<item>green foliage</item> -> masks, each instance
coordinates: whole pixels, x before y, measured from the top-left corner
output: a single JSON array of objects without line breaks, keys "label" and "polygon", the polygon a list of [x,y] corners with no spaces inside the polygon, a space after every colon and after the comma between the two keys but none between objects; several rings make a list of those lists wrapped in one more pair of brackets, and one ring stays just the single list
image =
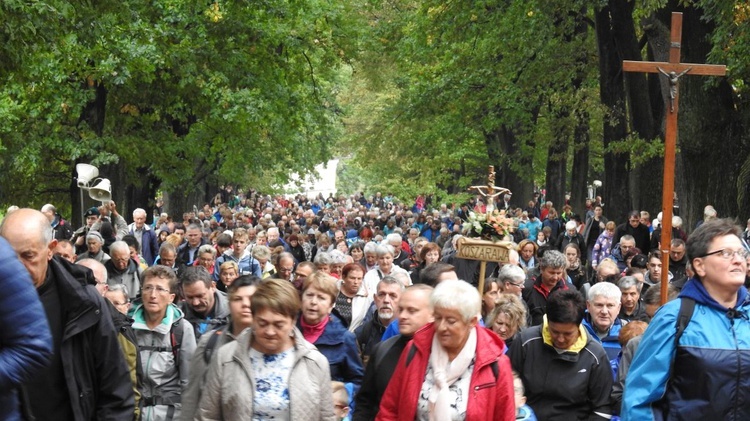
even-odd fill
[{"label": "green foliage", "polygon": [[[341,131],[335,94],[341,90],[340,68],[356,46],[356,20],[351,19],[351,3],[308,0],[291,3],[282,1],[197,3],[178,0],[78,3],[62,0],[32,2],[6,1],[0,5],[3,23],[0,29],[0,145],[3,151],[2,168],[5,174],[13,174],[18,186],[41,186],[27,194],[9,184],[1,201],[28,200],[50,188],[66,191],[75,159],[97,164],[116,163],[128,183],[139,185],[151,176],[159,180],[165,190],[186,193],[199,183],[257,177],[285,181],[292,172],[306,173],[329,156],[331,144]],[[40,172],[50,172],[58,180],[40,182]]]}]

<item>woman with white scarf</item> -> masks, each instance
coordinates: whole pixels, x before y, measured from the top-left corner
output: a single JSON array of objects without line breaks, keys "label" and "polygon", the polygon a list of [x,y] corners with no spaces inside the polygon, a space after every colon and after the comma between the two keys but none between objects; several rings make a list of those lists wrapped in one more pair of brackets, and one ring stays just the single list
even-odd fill
[{"label": "woman with white scarf", "polygon": [[376,420],[461,421],[515,420],[513,380],[509,359],[504,355],[505,344],[497,335],[478,325],[481,308],[481,298],[477,290],[464,281],[443,281],[436,287],[431,299],[435,320],[418,331],[402,353],[394,374],[384,394]]}]

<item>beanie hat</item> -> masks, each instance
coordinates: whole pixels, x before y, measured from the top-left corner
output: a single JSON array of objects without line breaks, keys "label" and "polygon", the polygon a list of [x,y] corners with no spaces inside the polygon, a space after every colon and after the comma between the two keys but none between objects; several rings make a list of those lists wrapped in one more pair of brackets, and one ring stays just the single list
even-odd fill
[{"label": "beanie hat", "polygon": [[99,232],[95,231],[89,231],[89,232],[86,237],[86,239],[87,241],[92,238],[103,244],[104,242],[102,235]]}]

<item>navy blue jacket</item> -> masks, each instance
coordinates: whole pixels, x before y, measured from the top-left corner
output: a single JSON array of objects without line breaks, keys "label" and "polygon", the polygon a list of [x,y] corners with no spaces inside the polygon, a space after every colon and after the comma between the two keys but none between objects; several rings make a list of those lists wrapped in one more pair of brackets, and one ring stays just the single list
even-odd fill
[{"label": "navy blue jacket", "polygon": [[[690,419],[713,420],[750,420],[750,302],[750,298],[744,286],[739,289],[736,306],[731,309],[723,307],[712,298],[698,279],[692,278],[685,285],[679,296],[693,298],[696,302],[692,317],[679,340],[679,345],[675,348],[676,322],[682,300],[674,300],[666,304],[658,311],[644,334],[627,375],[621,415],[622,420],[667,420]],[[673,372],[669,372],[672,362]]]},{"label": "navy blue jacket", "polygon": [[[156,235],[153,229],[145,225],[143,230],[141,242],[141,253],[147,265],[150,266],[154,265],[155,260],[158,255],[158,244]],[[134,227],[131,226],[130,230],[130,234],[134,234]]]},{"label": "navy blue jacket", "polygon": [[[342,322],[335,316],[331,316],[322,334],[314,344],[320,353],[321,353],[328,359],[331,372],[331,380],[355,384],[358,388],[362,381],[364,370],[359,354],[355,336],[345,328]],[[302,329],[300,322],[298,320],[298,328]]]},{"label": "navy blue jacket", "polygon": [[25,381],[29,379],[49,362],[53,352],[52,338],[46,316],[29,274],[17,258],[15,252],[5,239],[0,238],[0,280],[3,286],[3,292],[0,296],[0,366],[0,420],[20,420],[19,406],[17,388]]}]

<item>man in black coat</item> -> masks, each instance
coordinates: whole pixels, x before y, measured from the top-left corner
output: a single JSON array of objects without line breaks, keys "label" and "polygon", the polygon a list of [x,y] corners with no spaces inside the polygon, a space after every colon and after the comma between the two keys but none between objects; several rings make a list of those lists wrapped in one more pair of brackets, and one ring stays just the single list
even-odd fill
[{"label": "man in black coat", "polygon": [[411,339],[414,333],[428,323],[433,321],[430,300],[433,288],[423,284],[417,284],[406,289],[400,299],[398,310],[399,334],[380,343],[374,347],[372,356],[367,365],[361,387],[357,395],[353,421],[369,421],[374,420],[378,412],[381,399],[394,372],[400,356],[406,345]]},{"label": "man in black coat", "polygon": [[27,418],[84,421],[98,419],[130,421],[134,418],[134,395],[128,369],[119,346],[109,307],[94,286],[85,284],[88,269],[72,264],[52,255],[56,244],[49,221],[43,213],[30,209],[19,209],[6,217],[0,228],[0,235],[8,240],[29,273],[36,288],[48,319],[52,335],[54,352],[51,364],[35,379],[23,385],[22,392],[30,406],[24,407]]},{"label": "man in black coat", "polygon": [[628,222],[620,225],[616,228],[612,241],[612,247],[619,243],[621,237],[625,235],[631,235],[635,240],[635,246],[643,253],[647,253],[650,249],[650,235],[649,228],[645,225],[641,224],[640,219],[640,211],[634,210],[629,213]]}]

